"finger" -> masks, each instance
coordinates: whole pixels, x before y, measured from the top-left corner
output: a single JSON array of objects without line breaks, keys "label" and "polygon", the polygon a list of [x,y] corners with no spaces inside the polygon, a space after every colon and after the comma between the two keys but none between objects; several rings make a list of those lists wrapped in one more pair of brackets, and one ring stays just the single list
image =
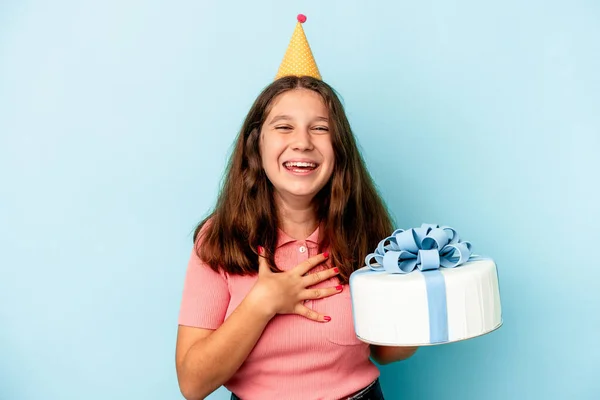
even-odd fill
[{"label": "finger", "polygon": [[325,252],[309,258],[303,262],[294,267],[294,271],[300,275],[304,275],[313,268],[328,259],[329,253]]},{"label": "finger", "polygon": [[337,287],[321,288],[306,289],[300,293],[300,300],[310,300],[319,299],[332,296],[343,291],[343,286],[341,285],[335,286]]},{"label": "finger", "polygon": [[267,258],[265,256],[265,251],[264,247],[260,246],[258,247],[259,259],[259,274],[264,274],[270,272],[271,272],[271,270],[269,266]]},{"label": "finger", "polygon": [[314,285],[318,283],[331,278],[339,274],[339,270],[336,266],[336,268],[331,268],[313,273],[307,275],[303,277],[303,283],[305,287]]},{"label": "finger", "polygon": [[328,322],[332,319],[328,316],[324,316],[311,309],[310,309],[303,305],[299,304],[296,306],[295,313],[302,316],[303,316],[308,319],[319,322]]}]

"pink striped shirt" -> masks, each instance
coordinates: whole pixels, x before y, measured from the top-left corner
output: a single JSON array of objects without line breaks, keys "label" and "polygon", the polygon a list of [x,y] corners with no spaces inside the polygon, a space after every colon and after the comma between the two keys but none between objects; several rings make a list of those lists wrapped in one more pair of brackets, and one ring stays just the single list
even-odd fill
[{"label": "pink striped shirt", "polygon": [[[330,322],[321,323],[296,315],[277,315],[268,323],[262,335],[244,363],[224,386],[244,400],[284,399],[289,400],[324,399],[340,399],[365,387],[379,376],[379,370],[370,360],[369,345],[357,339],[354,332],[349,289],[345,284],[342,293],[323,299],[306,301],[304,305],[332,318]],[[239,276],[211,270],[192,252],[185,279],[179,321],[181,325],[210,329],[217,329],[242,301],[255,283],[257,276]],[[318,229],[304,240],[295,240],[280,230],[275,256],[276,265],[285,272],[318,252]],[[336,277],[313,286],[318,287],[336,286],[339,282]],[[326,269],[327,265],[320,265],[313,270]]]}]

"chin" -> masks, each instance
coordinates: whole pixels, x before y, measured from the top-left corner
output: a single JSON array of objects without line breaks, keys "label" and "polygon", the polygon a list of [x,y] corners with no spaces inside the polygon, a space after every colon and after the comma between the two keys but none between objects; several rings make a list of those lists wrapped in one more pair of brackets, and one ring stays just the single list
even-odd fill
[{"label": "chin", "polygon": [[289,191],[288,193],[291,195],[295,197],[304,197],[309,198],[311,199],[315,197],[318,192],[310,191]]},{"label": "chin", "polygon": [[303,197],[313,199],[319,191],[314,188],[298,189],[300,188],[288,188],[290,189],[285,189],[284,188],[283,193],[287,193],[289,195],[300,198]]}]

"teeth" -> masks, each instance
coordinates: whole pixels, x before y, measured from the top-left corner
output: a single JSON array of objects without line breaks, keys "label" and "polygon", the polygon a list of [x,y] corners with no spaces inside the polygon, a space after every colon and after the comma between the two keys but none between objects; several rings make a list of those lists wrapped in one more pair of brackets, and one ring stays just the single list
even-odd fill
[{"label": "teeth", "polygon": [[284,165],[288,167],[309,167],[316,168],[317,165],[315,163],[305,162],[286,162]]}]

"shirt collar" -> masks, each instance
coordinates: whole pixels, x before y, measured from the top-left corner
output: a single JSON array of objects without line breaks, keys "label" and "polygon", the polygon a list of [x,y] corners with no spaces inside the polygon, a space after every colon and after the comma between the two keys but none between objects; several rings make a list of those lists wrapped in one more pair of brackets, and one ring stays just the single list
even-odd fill
[{"label": "shirt collar", "polygon": [[[288,243],[294,242],[299,240],[291,237],[282,230],[278,228],[278,235],[277,248],[278,248]],[[317,227],[313,233],[305,239],[306,242],[310,242],[314,244],[319,244],[319,227]]]}]

